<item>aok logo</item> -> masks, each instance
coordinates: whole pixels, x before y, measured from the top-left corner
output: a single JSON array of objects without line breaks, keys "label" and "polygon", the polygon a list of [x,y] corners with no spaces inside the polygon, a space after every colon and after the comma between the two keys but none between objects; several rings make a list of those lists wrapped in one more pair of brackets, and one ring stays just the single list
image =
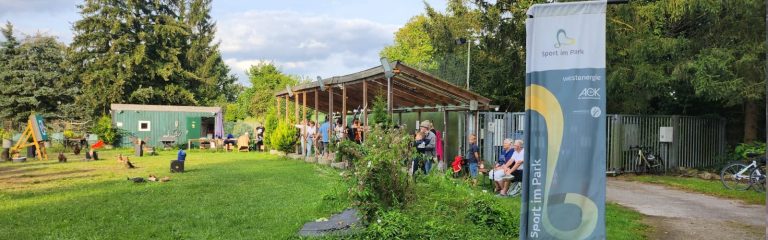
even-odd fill
[{"label": "aok logo", "polygon": [[565,30],[560,28],[556,35],[556,42],[554,46],[555,48],[559,48],[563,46],[568,46],[576,44],[576,40],[573,38],[568,37]]},{"label": "aok logo", "polygon": [[580,93],[578,97],[578,99],[600,99],[600,88],[584,88]]}]

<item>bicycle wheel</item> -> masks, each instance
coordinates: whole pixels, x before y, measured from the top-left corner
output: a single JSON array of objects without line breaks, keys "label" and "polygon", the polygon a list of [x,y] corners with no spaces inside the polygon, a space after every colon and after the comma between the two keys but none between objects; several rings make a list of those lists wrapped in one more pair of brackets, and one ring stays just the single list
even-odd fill
[{"label": "bicycle wheel", "polygon": [[511,182],[509,188],[507,192],[507,196],[513,197],[518,195],[521,193],[522,189],[522,183],[518,181],[514,181],[516,182]]},{"label": "bicycle wheel", "polygon": [[665,173],[665,168],[664,163],[662,159],[658,157],[656,157],[654,162],[649,169],[652,174],[660,175]]},{"label": "bicycle wheel", "polygon": [[756,169],[753,169],[750,175],[750,181],[752,189],[759,192],[765,192],[766,188],[766,176],[762,171],[761,169],[759,172],[759,168],[754,168]]},{"label": "bicycle wheel", "polygon": [[641,175],[647,173],[649,169],[646,163],[645,163],[642,159],[640,163],[636,165],[635,172],[636,175]]},{"label": "bicycle wheel", "polygon": [[746,164],[740,163],[732,163],[723,168],[720,175],[721,181],[725,188],[729,189],[738,190],[746,190],[750,185],[750,178],[746,172],[745,173],[737,174],[740,171],[748,167]]}]

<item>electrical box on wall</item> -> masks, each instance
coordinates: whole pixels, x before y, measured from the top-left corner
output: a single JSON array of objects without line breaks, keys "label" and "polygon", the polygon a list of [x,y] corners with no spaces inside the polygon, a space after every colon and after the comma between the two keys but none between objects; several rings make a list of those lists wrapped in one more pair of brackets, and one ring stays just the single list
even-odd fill
[{"label": "electrical box on wall", "polygon": [[669,143],[673,142],[673,127],[660,127],[659,134],[659,141],[661,142],[665,142]]}]

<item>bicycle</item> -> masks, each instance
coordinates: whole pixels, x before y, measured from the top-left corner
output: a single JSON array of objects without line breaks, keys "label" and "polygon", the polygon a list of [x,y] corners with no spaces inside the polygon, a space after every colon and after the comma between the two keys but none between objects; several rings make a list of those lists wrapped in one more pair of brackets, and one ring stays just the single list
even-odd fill
[{"label": "bicycle", "polygon": [[765,162],[762,158],[762,154],[752,153],[747,153],[746,157],[752,162],[749,165],[739,162],[732,163],[723,168],[720,175],[721,181],[725,188],[736,190],[746,190],[750,188],[760,192],[765,191],[765,183],[766,179],[764,167]]},{"label": "bicycle", "polygon": [[662,158],[657,156],[651,152],[651,148],[644,146],[630,146],[630,151],[637,151],[638,158],[636,174],[645,174],[643,173],[659,174],[664,173],[665,169],[664,163]]}]

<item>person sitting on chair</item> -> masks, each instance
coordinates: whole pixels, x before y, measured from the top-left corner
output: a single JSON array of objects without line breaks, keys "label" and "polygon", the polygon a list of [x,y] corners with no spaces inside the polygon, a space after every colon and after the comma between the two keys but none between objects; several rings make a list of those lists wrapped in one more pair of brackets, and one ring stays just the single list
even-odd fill
[{"label": "person sitting on chair", "polygon": [[234,137],[231,133],[229,133],[224,141],[224,145],[226,146],[226,150],[228,151],[232,149],[232,144],[233,146],[236,142],[235,138]]},{"label": "person sitting on chair", "polygon": [[493,169],[493,174],[491,175],[493,178],[495,187],[494,191],[498,193],[497,197],[498,196],[505,197],[509,186],[509,181],[506,181],[509,177],[510,170],[514,161],[511,160],[514,153],[512,146],[512,139],[504,139],[503,144],[503,148],[495,165]]},{"label": "person sitting on chair", "polygon": [[510,160],[514,162],[510,169],[506,172],[505,179],[512,179],[513,182],[522,180],[523,169],[524,157],[523,140],[515,140],[513,146],[514,151]]}]

